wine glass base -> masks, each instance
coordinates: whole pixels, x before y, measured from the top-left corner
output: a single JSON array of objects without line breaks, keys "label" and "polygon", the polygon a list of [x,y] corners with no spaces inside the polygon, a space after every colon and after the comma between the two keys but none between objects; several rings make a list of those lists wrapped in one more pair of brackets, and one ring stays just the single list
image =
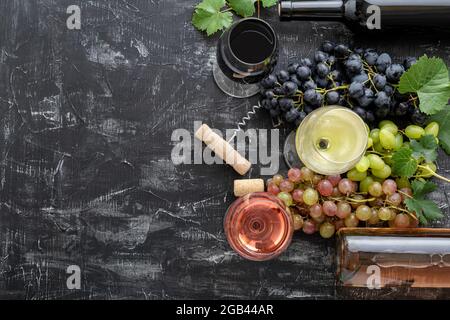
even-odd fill
[{"label": "wine glass base", "polygon": [[299,157],[296,148],[295,140],[296,136],[296,130],[293,130],[287,137],[284,144],[283,153],[284,159],[286,163],[289,168],[294,168],[292,167],[300,168],[304,166]]},{"label": "wine glass base", "polygon": [[237,98],[246,98],[254,96],[260,92],[260,88],[258,84],[244,84],[236,82],[228,78],[221,70],[216,60],[213,64],[213,73],[214,79],[218,87],[225,93],[230,96]]}]

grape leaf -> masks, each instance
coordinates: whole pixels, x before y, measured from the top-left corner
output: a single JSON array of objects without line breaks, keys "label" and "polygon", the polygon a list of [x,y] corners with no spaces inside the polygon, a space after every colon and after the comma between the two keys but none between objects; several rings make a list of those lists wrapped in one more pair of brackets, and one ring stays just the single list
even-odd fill
[{"label": "grape leaf", "polygon": [[411,68],[402,75],[399,84],[399,92],[403,94],[408,93],[417,93],[420,101],[420,110],[429,115],[434,114],[444,109],[450,98],[450,85],[449,72],[445,63],[442,59],[433,57],[434,58],[429,58],[425,55],[420,58]]},{"label": "grape leaf", "polygon": [[418,160],[422,158],[427,162],[434,162],[437,158],[437,150],[436,150],[438,146],[435,137],[432,135],[424,135],[419,141],[411,140],[410,145],[413,151],[412,157]]},{"label": "grape leaf", "polygon": [[263,7],[266,8],[271,7],[277,4],[278,0],[261,0]]},{"label": "grape leaf", "polygon": [[437,186],[433,183],[429,181],[426,181],[414,180],[411,185],[413,192],[414,198],[421,199],[423,199],[427,194],[432,192],[436,190]]},{"label": "grape leaf", "polygon": [[413,152],[411,148],[407,147],[403,147],[398,150],[392,155],[392,167],[394,174],[403,177],[412,177],[417,170],[418,163],[416,159],[412,157]]},{"label": "grape leaf", "polygon": [[411,199],[406,199],[405,203],[408,209],[409,210],[416,213],[417,216],[422,224],[426,224],[430,221],[442,218],[443,216],[442,212],[435,202],[430,200],[426,200],[425,196],[432,191],[436,190],[437,186],[433,183],[429,181],[423,181],[415,180],[412,182],[413,198]]},{"label": "grape leaf", "polygon": [[255,1],[257,0],[227,0],[230,7],[239,15],[243,17],[246,17],[253,16],[255,12]]},{"label": "grape leaf", "polygon": [[436,121],[439,125],[439,133],[438,137],[440,142],[441,147],[443,148],[446,153],[450,155],[450,106],[447,106],[446,108],[433,116],[431,118],[432,121]]},{"label": "grape leaf", "polygon": [[204,0],[197,5],[193,15],[192,22],[194,26],[198,29],[202,31],[207,31],[208,36],[218,31],[228,27],[232,24],[232,12],[220,12],[221,8],[225,6],[225,0]]},{"label": "grape leaf", "polygon": [[405,202],[408,209],[409,210],[416,213],[417,216],[422,224],[426,224],[430,221],[442,218],[443,214],[437,204],[430,200],[426,200],[422,199],[421,200],[413,199],[406,199]]}]

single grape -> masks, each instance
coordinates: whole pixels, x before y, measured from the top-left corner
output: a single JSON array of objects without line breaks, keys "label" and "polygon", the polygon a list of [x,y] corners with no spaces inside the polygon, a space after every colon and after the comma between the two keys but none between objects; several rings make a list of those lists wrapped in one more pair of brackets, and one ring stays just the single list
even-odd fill
[{"label": "single grape", "polygon": [[358,172],[365,172],[369,169],[370,165],[370,161],[368,157],[365,156],[364,155],[356,165],[355,167]]},{"label": "single grape", "polygon": [[408,113],[410,106],[407,102],[402,102],[400,103],[399,103],[395,110],[395,115],[398,116],[404,116]]},{"label": "single grape", "polygon": [[359,191],[362,192],[368,193],[368,191],[369,185],[370,185],[374,182],[373,177],[369,176],[368,176],[362,180],[359,185]]},{"label": "single grape", "polygon": [[280,192],[280,188],[273,182],[272,182],[268,185],[267,190],[268,192],[274,195],[276,195]]},{"label": "single grape", "polygon": [[337,212],[337,205],[333,202],[335,201],[326,200],[328,201],[324,201],[324,202],[322,205],[322,209],[325,215],[330,216],[335,216]]},{"label": "single grape", "polygon": [[332,42],[330,41],[326,41],[322,44],[322,48],[321,46],[323,52],[325,52],[329,54],[333,53],[335,46],[336,45]]},{"label": "single grape", "polygon": [[364,71],[359,74],[358,74],[351,78],[351,82],[354,82],[363,83],[363,84],[369,80],[369,78],[367,74]]},{"label": "single grape", "polygon": [[388,66],[385,71],[387,79],[392,83],[398,83],[405,70],[403,66],[399,64],[393,64],[389,66]]},{"label": "single grape", "polygon": [[327,176],[327,180],[330,181],[333,187],[336,187],[341,179],[342,179],[340,175],[338,174],[339,175],[335,175]]},{"label": "single grape", "polygon": [[287,70],[290,74],[295,74],[297,69],[300,65],[301,64],[293,62],[288,65]]},{"label": "single grape", "polygon": [[338,103],[340,99],[340,94],[336,91],[328,91],[325,97],[328,104],[329,105],[334,105]]},{"label": "single grape", "polygon": [[376,74],[373,78],[373,82],[377,90],[383,90],[385,88],[387,81],[385,76],[380,74]]},{"label": "single grape", "polygon": [[301,173],[302,181],[312,181],[313,177],[314,177],[314,173],[313,171],[306,167],[302,167],[301,169]]},{"label": "single grape", "polygon": [[373,147],[374,151],[375,151],[382,154],[386,152],[386,151],[381,145],[381,143],[374,143]]},{"label": "single grape", "polygon": [[310,206],[311,206],[317,203],[319,198],[318,192],[315,190],[311,188],[308,188],[304,191],[303,198],[304,203]]},{"label": "single grape", "polygon": [[309,213],[312,218],[316,218],[323,214],[322,206],[318,203],[314,203],[310,208],[310,213]]},{"label": "single grape", "polygon": [[392,213],[390,209],[385,207],[383,207],[378,210],[378,215],[379,219],[383,221],[387,221],[391,220]]},{"label": "single grape", "polygon": [[314,60],[318,63],[322,62],[328,59],[329,54],[319,50],[314,54]]},{"label": "single grape", "polygon": [[356,210],[356,217],[361,221],[367,221],[371,218],[372,214],[371,208],[365,205],[360,205]]},{"label": "single grape", "polygon": [[363,84],[358,82],[352,82],[348,90],[349,96],[355,99],[364,96],[365,93]]},{"label": "single grape", "polygon": [[405,135],[410,139],[418,140],[419,139],[425,134],[425,130],[421,127],[416,125],[410,125],[406,127],[405,131]]},{"label": "single grape", "polygon": [[340,44],[336,46],[334,50],[336,56],[340,58],[344,58],[348,56],[350,54],[350,50],[349,49],[346,45]]},{"label": "single grape", "polygon": [[286,113],[285,113],[284,117],[286,121],[290,123],[294,123],[300,116],[300,111],[298,109],[294,108],[293,108]]},{"label": "single grape", "polygon": [[326,179],[322,179],[324,180],[320,180],[317,185],[317,189],[322,196],[331,196],[331,195],[333,191],[333,187],[332,183],[328,180]]},{"label": "single grape", "polygon": [[435,164],[430,162],[431,163],[426,163],[422,164],[423,168],[420,168],[419,174],[424,178],[429,178],[433,176],[437,169],[437,168]]},{"label": "single grape", "polygon": [[303,84],[303,89],[306,93],[306,91],[311,89],[315,89],[317,88],[317,84],[312,79],[307,81]]},{"label": "single grape", "polygon": [[341,193],[345,195],[350,195],[348,194],[352,193],[354,187],[352,181],[346,178],[345,178],[339,181],[338,188]]},{"label": "single grape", "polygon": [[355,214],[353,213],[352,213],[347,217],[345,218],[344,222],[346,227],[357,227],[359,223],[359,221]]},{"label": "single grape", "polygon": [[281,83],[283,83],[289,80],[290,76],[289,72],[285,70],[280,70],[277,74],[278,81]]},{"label": "single grape", "polygon": [[369,194],[372,196],[376,197],[380,197],[383,193],[382,187],[381,183],[375,181],[371,184],[369,185],[368,190]]},{"label": "single grape", "polygon": [[378,224],[380,220],[378,216],[378,210],[375,208],[371,208],[371,216],[368,221],[367,219],[368,224],[373,225],[374,225]]},{"label": "single grape", "polygon": [[363,180],[367,175],[367,171],[361,172],[359,171],[355,168],[354,168],[347,172],[347,178],[351,180],[352,181],[358,181],[358,182]]},{"label": "single grape", "polygon": [[[394,221],[398,213],[396,209],[390,209],[391,211],[391,215],[389,221],[390,223],[390,227],[393,227],[394,225]],[[392,226],[391,224],[392,222]]]},{"label": "single grape", "polygon": [[395,135],[395,148],[394,146],[393,150],[397,150],[401,148],[403,145],[403,135],[400,133],[399,133]]},{"label": "single grape", "polygon": [[293,204],[293,200],[291,194],[287,192],[282,192],[278,193],[277,197],[285,203],[288,207],[292,205]]},{"label": "single grape", "polygon": [[316,72],[320,77],[325,78],[328,74],[330,71],[329,67],[324,63],[320,62],[322,63],[318,63],[316,67]]},{"label": "single grape", "polygon": [[360,74],[363,69],[363,65],[361,60],[358,56],[358,58],[349,59],[345,62],[345,66],[348,73],[351,74]]},{"label": "single grape", "polygon": [[375,94],[375,98],[374,103],[377,108],[389,108],[391,101],[391,97],[387,95],[384,91],[380,91]]},{"label": "single grape", "polygon": [[332,223],[328,222],[324,222],[320,227],[319,232],[322,238],[330,238],[334,235],[335,231],[335,227]]},{"label": "single grape", "polygon": [[402,202],[402,197],[399,193],[395,193],[393,194],[388,196],[387,199],[388,202],[395,206],[399,206]]},{"label": "single grape", "polygon": [[311,59],[307,58],[301,58],[299,62],[300,66],[306,66],[310,68],[313,67],[313,61],[312,63]]},{"label": "single grape", "polygon": [[323,176],[318,174],[316,174],[313,176],[312,183],[315,186],[317,186],[319,182],[323,179]]},{"label": "single grape", "polygon": [[399,213],[395,218],[394,223],[395,227],[400,228],[408,228],[410,225],[410,219],[408,215],[403,213]]},{"label": "single grape", "polygon": [[394,133],[393,135],[389,130],[385,129],[381,129],[380,132],[380,142],[382,147],[389,150],[394,149],[394,148],[396,144]]},{"label": "single grape", "polygon": [[274,175],[272,178],[272,182],[273,182],[277,185],[279,186],[280,184],[284,179],[284,177],[282,175],[278,174]]},{"label": "single grape", "polygon": [[286,179],[282,181],[279,186],[281,191],[284,192],[288,192],[288,193],[293,191],[294,189],[294,183],[291,181],[287,179]]},{"label": "single grape", "polygon": [[307,66],[301,66],[297,68],[296,73],[297,76],[299,80],[305,81],[309,79],[311,75],[311,69]]},{"label": "single grape", "polygon": [[262,87],[267,89],[272,88],[274,87],[277,81],[277,77],[276,76],[271,74],[272,75],[269,75],[261,81],[261,83]]},{"label": "single grape", "polygon": [[388,66],[392,64],[392,60],[389,54],[385,53],[381,53],[377,59],[377,61],[376,66],[378,71],[384,73],[386,70]]},{"label": "single grape", "polygon": [[[360,106],[363,107],[368,107],[371,105],[375,98],[375,96],[373,92],[370,88],[366,88],[364,91],[364,95],[363,96],[358,98],[357,100]],[[381,109],[380,108],[376,110],[377,112]]]},{"label": "single grape", "polygon": [[379,142],[380,141],[379,139],[379,135],[380,129],[376,128],[377,129],[372,129],[370,132],[369,137],[372,138],[374,144]]},{"label": "single grape", "polygon": [[379,123],[379,128],[381,129],[385,129],[389,131],[393,134],[397,134],[398,130],[398,126],[393,122],[389,120],[384,120]]},{"label": "single grape", "polygon": [[295,94],[298,88],[297,84],[291,81],[287,81],[283,83],[283,87],[286,95],[289,96],[291,96]]},{"label": "single grape", "polygon": [[369,66],[374,66],[377,62],[378,57],[378,53],[374,50],[369,50],[364,53],[364,58]]},{"label": "single grape", "polygon": [[439,124],[436,122],[430,122],[425,128],[425,134],[428,135],[433,135],[434,137],[438,137],[439,131]]},{"label": "single grape", "polygon": [[373,141],[372,138],[369,137],[368,140],[366,149],[370,149],[373,145]]},{"label": "single grape", "polygon": [[293,200],[297,203],[303,203],[303,196],[304,190],[300,189],[295,189],[292,193]]},{"label": "single grape", "polygon": [[303,218],[299,214],[295,214],[291,217],[293,218],[294,230],[298,230],[302,229],[303,225]]},{"label": "single grape", "polygon": [[309,220],[304,221],[302,229],[305,234],[314,234],[316,231],[316,225],[312,220],[308,219]]},{"label": "single grape", "polygon": [[395,181],[391,179],[388,179],[384,181],[382,185],[382,189],[384,193],[384,194],[388,195],[392,195],[392,194],[396,193],[397,189],[397,185]]},{"label": "single grape", "polygon": [[372,169],[372,175],[376,177],[381,179],[385,179],[387,178],[391,175],[392,171],[391,167],[389,165],[385,164],[383,168],[384,169],[378,170]]},{"label": "single grape", "polygon": [[402,195],[403,202],[404,201],[407,199],[411,199],[413,197],[413,193],[411,188],[405,187],[406,188],[401,188],[399,193]]},{"label": "single grape", "polygon": [[288,172],[288,176],[289,180],[293,182],[293,183],[297,183],[301,181],[301,170],[297,168],[291,168]]},{"label": "single grape", "polygon": [[336,216],[342,219],[344,219],[350,215],[352,210],[352,209],[349,203],[345,201],[340,201],[337,205],[337,209]]},{"label": "single grape", "polygon": [[294,102],[292,99],[288,98],[281,98],[278,102],[279,105],[281,110],[283,111],[287,111],[290,110],[295,107]]},{"label": "single grape", "polygon": [[385,164],[385,163],[381,157],[375,154],[368,154],[367,157],[369,161],[370,162],[369,167],[374,170],[380,170],[384,168]]}]

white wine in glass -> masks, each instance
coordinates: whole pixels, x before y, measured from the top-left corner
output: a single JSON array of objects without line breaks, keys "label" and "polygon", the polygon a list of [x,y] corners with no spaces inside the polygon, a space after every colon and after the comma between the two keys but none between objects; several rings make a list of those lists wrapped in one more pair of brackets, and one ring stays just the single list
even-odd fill
[{"label": "white wine in glass", "polygon": [[[351,169],[361,158],[366,150],[368,139],[368,130],[366,125],[362,119],[350,109],[338,106],[328,106],[317,109],[309,114],[303,121],[298,128],[295,135],[295,139],[288,139],[288,144],[285,148],[285,158],[287,150],[295,148],[296,153],[299,159],[305,166],[318,173],[325,175],[341,174]],[[293,142],[296,146],[291,146]],[[288,164],[293,162],[288,160]]]}]

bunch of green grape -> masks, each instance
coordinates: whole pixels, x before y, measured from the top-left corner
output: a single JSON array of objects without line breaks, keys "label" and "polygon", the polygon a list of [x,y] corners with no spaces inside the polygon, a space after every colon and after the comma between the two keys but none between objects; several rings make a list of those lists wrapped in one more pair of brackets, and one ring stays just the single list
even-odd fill
[{"label": "bunch of green grape", "polygon": [[[363,191],[366,191],[373,179],[386,179],[392,175],[392,154],[401,148],[410,145],[408,140],[418,140],[425,135],[433,135],[438,143],[439,124],[435,122],[431,122],[424,128],[417,125],[410,125],[406,127],[404,131],[400,130],[396,124],[389,120],[384,120],[379,123],[379,127],[371,130],[369,134],[368,148],[366,153],[360,160],[353,169],[346,174],[353,181],[357,181],[363,183]],[[422,162],[418,169],[419,171],[417,174],[425,178],[431,177],[436,170],[436,165],[432,162]]]}]

